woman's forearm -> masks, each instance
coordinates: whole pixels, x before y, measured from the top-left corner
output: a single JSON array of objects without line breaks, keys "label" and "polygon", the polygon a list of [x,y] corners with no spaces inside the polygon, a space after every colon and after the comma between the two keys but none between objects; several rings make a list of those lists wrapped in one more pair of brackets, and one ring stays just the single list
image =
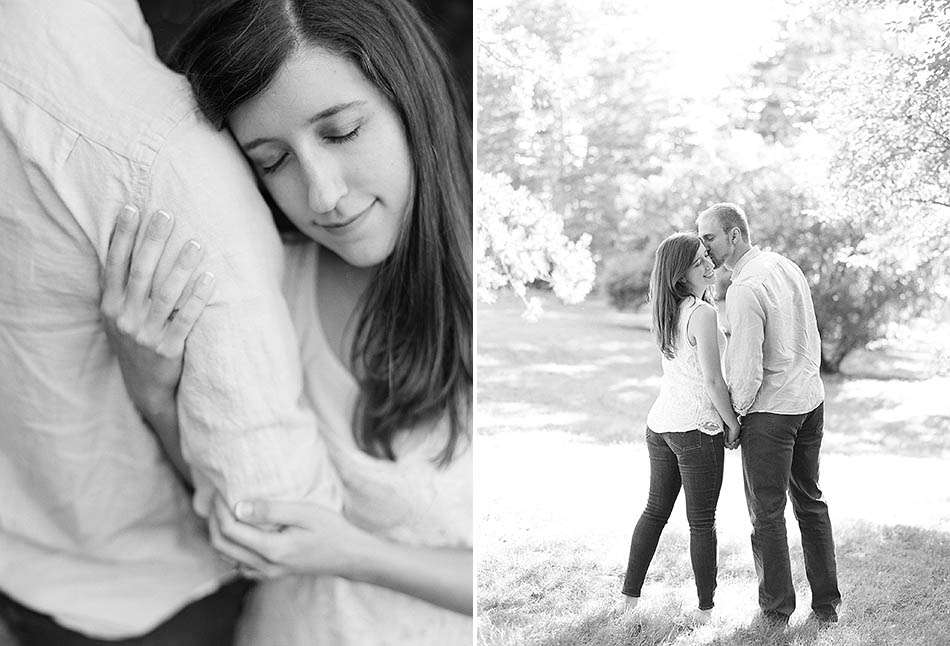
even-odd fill
[{"label": "woman's forearm", "polygon": [[739,425],[724,379],[713,377],[704,380],[705,389],[717,411],[725,423],[730,427]]},{"label": "woman's forearm", "polygon": [[374,584],[404,593],[462,614],[471,615],[473,611],[473,557],[471,548],[440,548],[412,546],[387,540],[376,536],[365,534],[365,543],[360,550],[361,554],[349,577],[353,580]]},{"label": "woman's forearm", "polygon": [[159,440],[162,447],[178,473],[189,487],[193,486],[190,470],[182,455],[180,441],[180,431],[175,394],[171,393],[164,393],[150,397],[147,405],[141,408],[140,412]]}]

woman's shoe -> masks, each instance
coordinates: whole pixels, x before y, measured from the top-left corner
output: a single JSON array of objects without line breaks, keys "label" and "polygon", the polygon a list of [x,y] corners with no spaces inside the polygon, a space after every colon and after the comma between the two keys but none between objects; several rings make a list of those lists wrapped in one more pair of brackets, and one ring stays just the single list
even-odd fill
[{"label": "woman's shoe", "polygon": [[635,597],[624,595],[625,599],[623,609],[624,614],[632,614],[636,610],[639,601],[639,597]]},{"label": "woman's shoe", "polygon": [[711,609],[705,610],[699,609],[695,609],[686,615],[686,623],[691,626],[698,627],[710,623],[713,618],[713,610]]}]

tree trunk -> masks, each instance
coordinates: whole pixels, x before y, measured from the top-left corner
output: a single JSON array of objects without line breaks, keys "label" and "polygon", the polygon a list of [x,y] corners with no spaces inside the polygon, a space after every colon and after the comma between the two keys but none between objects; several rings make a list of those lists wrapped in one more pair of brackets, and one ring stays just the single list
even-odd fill
[{"label": "tree trunk", "polygon": [[[840,363],[843,358],[829,358],[823,351],[821,358],[820,367],[820,372],[824,374],[838,374],[840,367]],[[837,353],[835,353],[835,357],[837,357]]]}]

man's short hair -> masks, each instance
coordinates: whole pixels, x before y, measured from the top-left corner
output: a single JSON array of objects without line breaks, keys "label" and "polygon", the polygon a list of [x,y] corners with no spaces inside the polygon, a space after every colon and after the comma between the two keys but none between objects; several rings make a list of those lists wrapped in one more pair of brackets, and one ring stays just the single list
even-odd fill
[{"label": "man's short hair", "polygon": [[744,211],[737,205],[733,203],[717,203],[700,213],[699,218],[703,218],[707,216],[715,216],[723,230],[727,232],[734,228],[738,228],[741,236],[744,241],[748,243],[750,239],[748,221]]}]

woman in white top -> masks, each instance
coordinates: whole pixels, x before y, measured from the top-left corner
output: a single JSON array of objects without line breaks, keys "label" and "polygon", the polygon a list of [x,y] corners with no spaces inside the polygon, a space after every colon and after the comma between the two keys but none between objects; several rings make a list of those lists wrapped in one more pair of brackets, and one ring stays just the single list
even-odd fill
[{"label": "woman in white top", "polygon": [[[217,499],[210,521],[212,544],[261,581],[249,602],[237,639],[239,644],[296,646],[324,644],[469,644],[472,636],[472,489],[471,444],[472,354],[471,225],[471,130],[467,110],[444,55],[419,14],[407,0],[227,0],[211,5],[179,42],[174,63],[192,85],[200,109],[213,124],[228,128],[247,157],[275,211],[300,233],[286,248],[285,293],[296,328],[304,369],[304,396],[313,407],[342,485],[343,515],[302,501],[244,500],[231,509]],[[179,257],[176,270],[151,284],[155,298],[129,299],[126,271],[113,272],[105,291],[120,307],[104,309],[132,396],[174,457],[178,457],[174,394],[187,330],[207,299],[208,280],[186,287],[200,255],[193,243]],[[135,222],[121,218],[110,250],[110,267],[125,267],[151,281],[169,234],[147,236],[132,253]]]},{"label": "woman in white top", "polygon": [[[650,487],[647,504],[633,533],[623,591],[628,611],[636,608],[647,571],[680,489],[685,491],[687,516],[690,529],[690,553],[699,602],[696,618],[700,621],[708,619],[714,604],[717,564],[715,513],[722,482],[724,446],[736,448],[740,428],[721,372],[719,334],[715,310],[708,296],[708,288],[714,281],[713,266],[698,236],[688,233],[676,233],[664,240],[658,247],[651,277],[652,326],[661,355],[663,374],[659,395],[648,413],[646,439],[650,460]],[[723,423],[729,430],[723,438]]]}]

